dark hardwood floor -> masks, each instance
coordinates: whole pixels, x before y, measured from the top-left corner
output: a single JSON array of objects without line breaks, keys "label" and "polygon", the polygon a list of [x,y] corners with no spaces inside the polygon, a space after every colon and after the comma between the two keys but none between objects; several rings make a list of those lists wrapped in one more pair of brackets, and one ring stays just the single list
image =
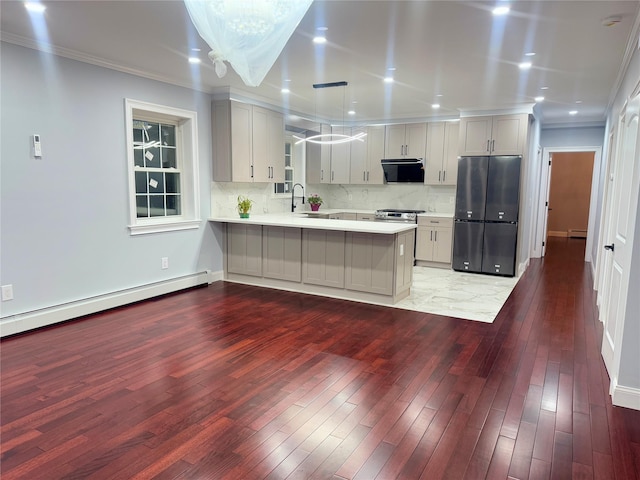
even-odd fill
[{"label": "dark hardwood floor", "polygon": [[1,479],[263,479],[546,479],[636,479],[640,470],[640,412],[611,406],[607,375],[600,355],[601,327],[597,317],[590,267],[583,263],[583,240],[552,240],[546,259],[533,261],[493,324],[489,324],[222,282],[91,316],[1,341]]}]

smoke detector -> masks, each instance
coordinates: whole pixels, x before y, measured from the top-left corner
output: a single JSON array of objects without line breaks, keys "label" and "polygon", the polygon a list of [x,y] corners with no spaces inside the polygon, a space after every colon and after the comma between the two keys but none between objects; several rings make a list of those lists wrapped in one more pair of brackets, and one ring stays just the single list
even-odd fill
[{"label": "smoke detector", "polygon": [[603,26],[609,27],[614,26],[622,21],[622,17],[618,15],[613,15],[615,16],[611,16],[604,18],[601,22]]}]

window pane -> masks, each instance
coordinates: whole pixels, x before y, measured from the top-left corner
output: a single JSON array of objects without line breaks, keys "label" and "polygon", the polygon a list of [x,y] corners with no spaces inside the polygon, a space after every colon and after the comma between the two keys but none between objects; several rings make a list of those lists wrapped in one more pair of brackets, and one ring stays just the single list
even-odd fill
[{"label": "window pane", "polygon": [[146,122],[147,126],[146,130],[148,138],[144,138],[148,142],[159,142],[160,140],[159,128],[159,124],[157,123]]},{"label": "window pane", "polygon": [[175,139],[175,126],[171,125],[162,125],[161,128],[162,139],[161,141],[162,145],[169,146],[176,146]]},{"label": "window pane", "polygon": [[156,194],[160,194],[164,193],[165,189],[163,173],[159,172],[149,172],[149,182],[148,180],[149,193]]},{"label": "window pane", "polygon": [[147,184],[148,186],[147,173],[145,172],[135,172],[136,194],[144,194],[148,193]]},{"label": "window pane", "polygon": [[161,216],[165,216],[164,203],[164,195],[149,195],[150,215],[152,217]]},{"label": "window pane", "polygon": [[180,193],[180,174],[176,173],[165,173],[166,189],[166,193]]},{"label": "window pane", "polygon": [[179,195],[166,195],[166,210],[167,208],[166,215],[181,215],[181,204]]},{"label": "window pane", "polygon": [[176,159],[176,152],[175,148],[162,148],[162,168],[177,168]]},{"label": "window pane", "polygon": [[145,166],[153,168],[160,168],[161,164],[160,163],[160,150],[157,146],[152,148],[146,149],[144,154],[145,158]]},{"label": "window pane", "polygon": [[148,197],[145,195],[138,195],[136,196],[137,218],[144,218],[149,216],[148,207]]}]

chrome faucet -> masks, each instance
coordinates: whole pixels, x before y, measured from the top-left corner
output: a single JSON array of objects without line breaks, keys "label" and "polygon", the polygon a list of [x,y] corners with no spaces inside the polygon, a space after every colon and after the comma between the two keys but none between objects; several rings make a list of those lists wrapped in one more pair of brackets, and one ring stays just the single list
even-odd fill
[{"label": "chrome faucet", "polygon": [[294,212],[296,207],[295,200],[295,187],[299,185],[302,189],[302,204],[304,204],[304,187],[301,183],[297,183],[293,185],[292,190],[291,208],[291,212]]}]

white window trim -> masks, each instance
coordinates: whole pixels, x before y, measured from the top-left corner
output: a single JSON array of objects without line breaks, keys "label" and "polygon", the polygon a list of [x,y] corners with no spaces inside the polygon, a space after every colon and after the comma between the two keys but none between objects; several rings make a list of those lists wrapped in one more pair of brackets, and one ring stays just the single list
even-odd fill
[{"label": "white window trim", "polygon": [[[197,125],[197,112],[186,110],[129,99],[125,99],[125,119],[129,193],[129,223],[130,235],[137,235],[199,228],[201,224],[199,200],[199,167]],[[181,202],[182,214],[178,216],[143,218],[137,218],[133,140],[133,114],[140,110],[146,118],[156,118],[162,121],[170,119],[179,123],[175,134],[180,137],[180,149],[179,154],[181,170]]]}]

